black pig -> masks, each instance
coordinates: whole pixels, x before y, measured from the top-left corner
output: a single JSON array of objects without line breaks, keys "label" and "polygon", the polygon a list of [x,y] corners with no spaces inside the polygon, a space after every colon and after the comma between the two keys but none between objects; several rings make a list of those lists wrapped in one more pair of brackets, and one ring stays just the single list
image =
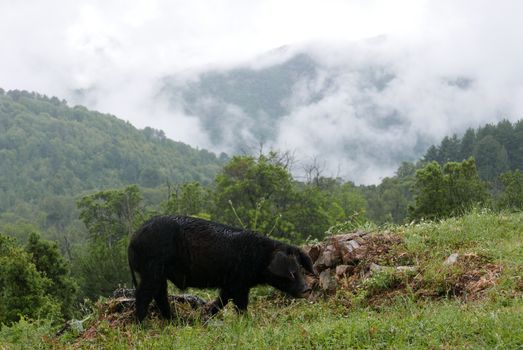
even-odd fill
[{"label": "black pig", "polygon": [[[191,287],[202,288],[220,288],[219,297],[208,306],[209,315],[215,315],[231,298],[238,312],[247,311],[249,289],[257,285],[268,284],[294,297],[305,297],[311,289],[305,281],[300,266],[311,273],[315,274],[310,257],[298,248],[248,231],[197,218],[178,216],[160,216],[147,221],[133,236],[128,248],[128,259],[136,291],[136,317],[140,322],[145,318],[149,304],[154,298],[164,318],[172,318],[167,296],[167,280],[171,281],[181,290]],[[137,286],[134,270],[140,275],[140,282]]]}]

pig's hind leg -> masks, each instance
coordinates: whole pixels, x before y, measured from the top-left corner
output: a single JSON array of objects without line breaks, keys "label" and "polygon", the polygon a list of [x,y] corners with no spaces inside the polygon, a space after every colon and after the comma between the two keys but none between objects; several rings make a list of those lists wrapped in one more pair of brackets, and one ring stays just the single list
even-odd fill
[{"label": "pig's hind leg", "polygon": [[154,299],[158,308],[160,309],[161,314],[163,318],[170,320],[172,319],[172,316],[168,299],[167,288],[167,281],[164,276],[160,281],[157,282],[157,286],[158,286],[154,295]]}]

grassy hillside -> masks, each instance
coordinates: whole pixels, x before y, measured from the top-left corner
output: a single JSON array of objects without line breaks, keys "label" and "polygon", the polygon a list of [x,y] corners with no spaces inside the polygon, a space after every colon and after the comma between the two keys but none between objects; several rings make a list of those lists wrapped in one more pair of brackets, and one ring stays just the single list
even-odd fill
[{"label": "grassy hillside", "polygon": [[34,212],[46,205],[54,208],[53,200],[58,197],[61,202],[89,191],[135,184],[148,188],[154,188],[167,183],[180,183],[188,181],[210,182],[224,163],[210,152],[194,149],[187,145],[167,139],[162,131],[149,128],[138,130],[130,124],[113,116],[92,111],[80,106],[71,107],[64,101],[24,91],[4,91],[0,89],[0,213],[15,212],[23,217],[27,212],[34,223]]},{"label": "grassy hillside", "polygon": [[[55,348],[162,349],[179,348],[202,349],[256,349],[323,348],[328,349],[431,348],[517,349],[523,347],[523,250],[523,213],[510,214],[475,211],[463,217],[450,219],[437,223],[427,222],[414,225],[389,227],[387,234],[401,237],[401,243],[384,255],[371,258],[383,265],[400,261],[416,266],[415,272],[405,273],[389,268],[361,279],[349,288],[342,288],[334,295],[323,297],[313,302],[305,300],[287,300],[269,288],[260,288],[252,292],[249,317],[238,317],[230,307],[207,324],[183,318],[171,325],[154,318],[148,319],[142,327],[112,317],[102,303],[84,324],[84,332],[71,331],[59,337],[54,336],[55,329],[46,321],[34,323],[23,321],[11,327],[3,327],[0,336],[6,348]],[[445,264],[446,259],[453,253],[459,254],[455,264]],[[211,298],[212,293],[200,292],[206,298]]]}]

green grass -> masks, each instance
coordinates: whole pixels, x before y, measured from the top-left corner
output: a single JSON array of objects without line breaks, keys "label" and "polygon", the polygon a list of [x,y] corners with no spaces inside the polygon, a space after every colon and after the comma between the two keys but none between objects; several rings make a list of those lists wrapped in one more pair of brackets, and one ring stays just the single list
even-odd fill
[{"label": "green grass", "polygon": [[441,264],[451,253],[468,254],[476,254],[489,262],[501,265],[503,270],[499,283],[490,294],[494,295],[498,293],[523,292],[523,213],[496,213],[484,212],[476,210],[460,218],[452,218],[439,223],[428,222],[398,229],[405,238],[407,250],[413,254],[418,262],[427,270],[431,270],[435,278],[444,278],[449,269]]},{"label": "green grass", "polygon": [[221,318],[214,320],[207,325],[167,325],[157,321],[149,321],[142,327],[136,325],[112,329],[107,323],[102,323],[98,328],[96,336],[78,341],[73,337],[39,342],[41,335],[37,330],[33,338],[25,336],[8,339],[18,344],[11,343],[7,348],[37,348],[172,349],[295,349],[307,348],[328,349],[430,348],[516,349],[523,347],[523,302],[518,300],[505,305],[496,303],[488,304],[483,303],[465,304],[455,301],[442,301],[419,304],[399,300],[396,304],[380,310],[365,308],[350,310],[342,310],[334,304],[327,302],[310,305],[302,301],[281,309],[266,304],[254,303],[250,317],[238,317],[229,309]]},{"label": "green grass", "polygon": [[[263,288],[253,291],[248,316],[237,316],[230,306],[207,324],[165,323],[156,319],[148,319],[142,326],[130,325],[112,326],[106,321],[97,324],[97,328],[79,335],[72,332],[60,337],[52,336],[56,330],[49,322],[30,323],[26,321],[0,329],[0,348],[109,349],[356,349],[523,349],[523,214],[494,213],[475,211],[461,218],[449,219],[439,223],[430,222],[393,228],[392,232],[404,236],[405,242],[400,249],[420,268],[416,276],[399,277],[392,274],[377,274],[355,291],[341,291],[334,297],[312,303],[305,300],[286,300],[275,296],[271,289]],[[365,296],[398,285],[398,277],[420,282],[424,288],[443,288],[460,273],[459,268],[444,266],[443,261],[453,252],[477,255],[481,261],[502,266],[502,273],[496,285],[487,290],[478,300],[465,302],[464,298],[444,294],[437,298],[423,298],[407,288],[400,293],[392,295],[386,303],[369,303]]]}]

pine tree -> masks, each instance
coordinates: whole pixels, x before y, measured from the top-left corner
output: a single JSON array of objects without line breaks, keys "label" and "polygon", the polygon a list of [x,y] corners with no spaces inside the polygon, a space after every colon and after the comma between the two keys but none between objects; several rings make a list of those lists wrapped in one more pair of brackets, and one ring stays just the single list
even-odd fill
[{"label": "pine tree", "polygon": [[509,170],[509,165],[507,152],[503,145],[500,144],[492,135],[488,135],[479,141],[475,150],[475,156],[477,164],[478,172],[481,178],[487,181],[494,181],[498,175],[508,170]]},{"label": "pine tree", "polygon": [[459,161],[461,161],[469,158],[473,156],[474,155],[474,151],[476,144],[476,135],[474,129],[470,128],[468,129],[467,129],[461,141],[460,157]]}]

